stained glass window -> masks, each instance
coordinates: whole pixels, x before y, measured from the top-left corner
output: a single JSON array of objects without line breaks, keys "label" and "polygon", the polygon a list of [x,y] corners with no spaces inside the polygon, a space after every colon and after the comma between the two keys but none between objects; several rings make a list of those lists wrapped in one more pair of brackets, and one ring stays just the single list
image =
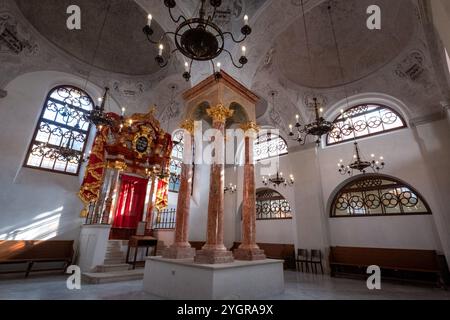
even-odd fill
[{"label": "stained glass window", "polygon": [[281,194],[274,190],[268,189],[264,189],[256,192],[256,220],[269,220],[288,219],[292,219],[291,207],[289,203]]},{"label": "stained glass window", "polygon": [[407,127],[403,118],[396,112],[390,108],[382,105],[374,104],[364,104],[349,109],[341,114],[334,122],[335,129],[327,136],[327,145],[333,145],[363,137],[376,135],[395,130]]},{"label": "stained glass window", "polygon": [[254,143],[254,160],[258,161],[274,157],[288,154],[288,147],[286,141],[280,136],[270,132],[260,134],[257,138]]},{"label": "stained glass window", "polygon": [[93,108],[93,101],[84,91],[78,88],[70,86],[60,86],[50,91],[47,97],[29,149],[25,163],[26,167],[37,168],[50,171],[75,175],[79,175],[80,165],[79,161],[73,160],[68,161],[57,157],[52,157],[50,151],[55,150],[59,147],[67,146],[76,151],[81,159],[85,149],[85,145],[89,135],[90,125],[85,119],[85,115]]},{"label": "stained glass window", "polygon": [[331,217],[379,216],[400,215],[420,215],[432,214],[425,200],[411,187],[402,182],[396,180],[396,179],[374,174],[365,176],[351,182],[342,188],[336,196],[333,202]]}]

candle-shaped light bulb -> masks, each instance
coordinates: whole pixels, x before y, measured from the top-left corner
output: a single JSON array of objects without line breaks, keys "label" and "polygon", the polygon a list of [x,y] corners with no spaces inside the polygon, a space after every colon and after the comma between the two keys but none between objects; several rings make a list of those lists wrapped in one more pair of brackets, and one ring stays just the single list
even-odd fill
[{"label": "candle-shaped light bulb", "polygon": [[382,157],[381,155],[380,160],[382,160],[383,162],[384,158],[383,155]]},{"label": "candle-shaped light bulb", "polygon": [[244,24],[247,25],[248,25],[249,19],[248,15],[245,15],[244,18]]},{"label": "candle-shaped light bulb", "polygon": [[133,122],[133,120],[131,119],[129,119],[129,125],[132,126]]},{"label": "candle-shaped light bulb", "polygon": [[300,118],[301,117],[297,114],[295,117],[298,124]]},{"label": "candle-shaped light bulb", "polygon": [[323,113],[324,109],[322,108],[320,108],[319,111],[321,113]]},{"label": "candle-shaped light bulb", "polygon": [[103,99],[102,97],[99,97],[98,100],[99,103],[102,103]]},{"label": "candle-shaped light bulb", "polygon": [[282,177],[283,176],[283,172],[280,172],[280,176]]},{"label": "candle-shaped light bulb", "polygon": [[375,156],[375,154],[371,154],[371,157],[374,158]]},{"label": "candle-shaped light bulb", "polygon": [[99,127],[100,132],[103,128],[103,126],[101,124]]},{"label": "candle-shaped light bulb", "polygon": [[185,72],[189,72],[189,63],[187,62],[186,61],[184,65],[185,67]]},{"label": "candle-shaped light bulb", "polygon": [[217,66],[216,64],[217,68],[217,72],[220,72],[221,70],[221,62],[217,62]]},{"label": "candle-shaped light bulb", "polygon": [[354,157],[355,160],[357,157],[357,155],[352,156]]},{"label": "candle-shaped light bulb", "polygon": [[290,123],[289,127],[291,134],[293,130],[293,125],[291,124]]},{"label": "candle-shaped light bulb", "polygon": [[244,56],[245,58],[246,54],[246,46],[242,46],[241,51],[242,49],[242,56]]},{"label": "candle-shaped light bulb", "polygon": [[124,107],[122,107],[121,111],[121,115],[124,116],[125,114],[126,108]]},{"label": "candle-shaped light bulb", "polygon": [[152,16],[150,13],[147,18],[148,18],[148,25],[150,28],[152,21]]},{"label": "candle-shaped light bulb", "polygon": [[159,47],[159,56],[162,56],[163,51],[164,47],[163,44],[160,44]]},{"label": "candle-shaped light bulb", "polygon": [[344,109],[342,109],[340,110],[341,114],[344,114]]}]

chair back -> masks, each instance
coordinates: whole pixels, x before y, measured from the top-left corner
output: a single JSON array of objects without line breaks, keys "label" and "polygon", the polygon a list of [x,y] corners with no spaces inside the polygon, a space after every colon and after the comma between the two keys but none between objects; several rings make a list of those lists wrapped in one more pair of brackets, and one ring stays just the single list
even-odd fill
[{"label": "chair back", "polygon": [[322,257],[321,250],[317,250],[313,249],[312,251],[311,249],[311,260],[320,261],[322,260]]},{"label": "chair back", "polygon": [[307,259],[308,257],[308,250],[306,249],[298,249],[297,251],[297,255],[300,259],[301,258]]}]

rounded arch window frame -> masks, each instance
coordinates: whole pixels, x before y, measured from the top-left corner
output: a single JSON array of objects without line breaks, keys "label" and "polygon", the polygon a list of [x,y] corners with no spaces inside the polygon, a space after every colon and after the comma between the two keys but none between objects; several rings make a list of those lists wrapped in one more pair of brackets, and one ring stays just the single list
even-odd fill
[{"label": "rounded arch window frame", "polygon": [[[372,173],[368,174],[364,174],[355,176],[348,179],[344,181],[335,188],[329,198],[328,205],[328,211],[329,218],[333,219],[354,218],[385,217],[399,217],[427,215],[433,215],[432,211],[427,201],[419,191],[414,187],[410,184],[396,177],[389,175],[377,173]],[[427,212],[407,213],[395,213],[373,214],[355,214],[337,215],[335,214],[336,210],[335,203],[344,192],[350,187],[361,181],[369,178],[378,178],[382,180],[389,180],[394,182],[408,189],[417,196],[418,202],[421,201]]]},{"label": "rounded arch window frame", "polygon": [[[258,188],[255,193],[256,205],[256,220],[259,221],[266,221],[287,220],[293,220],[294,216],[293,209],[289,200],[282,194],[276,190],[271,188],[265,187],[263,188]],[[279,196],[272,198],[267,198],[266,201],[279,201],[277,202],[283,201],[287,203],[289,207],[289,211],[285,212],[285,217],[276,217],[262,218],[258,217],[259,213],[258,212],[258,201],[260,201],[261,203],[261,198],[258,198],[258,195],[264,192],[270,192],[274,194],[276,193]],[[277,204],[281,210],[281,203]],[[291,216],[286,216],[287,213],[291,214],[289,215]],[[265,199],[263,198],[262,198],[263,201]]]},{"label": "rounded arch window frame", "polygon": [[[85,89],[80,88],[76,85],[70,83],[68,84],[62,84],[54,85],[48,90],[42,105],[40,114],[36,122],[32,137],[23,163],[23,167],[38,170],[45,171],[51,173],[61,174],[73,176],[79,176],[82,170],[83,164],[82,162],[78,163],[76,172],[70,172],[65,169],[65,171],[47,168],[42,167],[42,163],[38,166],[29,165],[28,162],[32,153],[33,145],[37,143],[37,136],[40,130],[40,123],[44,121],[49,121],[55,125],[59,125],[64,129],[78,131],[84,133],[86,137],[83,143],[83,149],[80,151],[83,156],[90,142],[93,126],[89,122],[87,130],[77,129],[74,127],[44,118],[44,116],[47,110],[49,101],[58,100],[50,97],[61,88],[72,89],[81,92],[87,97],[91,107],[91,109],[84,109],[82,106],[78,107],[71,105],[69,106],[82,110],[86,113],[90,111],[95,107],[95,103],[90,93]],[[62,103],[65,101],[59,101]]]},{"label": "rounded arch window frame", "polygon": [[[272,159],[278,157],[287,156],[289,153],[289,144],[288,144],[286,139],[279,133],[275,133],[271,132],[274,130],[278,130],[279,129],[268,128],[262,128],[260,132],[257,135],[253,145],[253,155],[256,162],[260,162]],[[286,151],[282,153],[276,155],[264,157],[259,159],[258,158],[256,154],[256,146],[261,136],[265,135],[263,134],[270,134],[276,136],[276,139],[281,139],[285,146]]]},{"label": "rounded arch window frame", "polygon": [[[343,109],[347,112],[354,108],[365,105],[378,105],[390,110],[398,116],[403,123],[402,127],[392,129],[378,132],[372,134],[356,137],[356,140],[371,138],[387,134],[409,128],[409,120],[411,117],[412,112],[408,106],[402,101],[392,96],[386,94],[375,92],[367,92],[345,98],[338,101],[329,108],[324,114],[324,118],[333,123],[342,115],[341,110]],[[340,145],[352,142],[354,138],[331,144],[328,143],[328,139],[329,135],[328,134],[322,137],[322,146],[326,148]]]}]

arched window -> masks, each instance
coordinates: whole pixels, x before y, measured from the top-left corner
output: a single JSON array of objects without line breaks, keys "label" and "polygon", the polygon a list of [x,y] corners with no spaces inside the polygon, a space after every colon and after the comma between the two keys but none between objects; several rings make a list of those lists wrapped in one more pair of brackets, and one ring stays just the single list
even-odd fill
[{"label": "arched window", "polygon": [[183,134],[184,134],[182,130],[175,132],[173,137],[173,141],[174,145],[171,156],[170,167],[169,190],[171,192],[178,192],[180,187],[181,166],[183,159],[183,148],[184,150]]},{"label": "arched window", "polygon": [[292,215],[291,208],[289,203],[281,194],[274,190],[270,189],[263,189],[256,192],[256,220],[269,220],[288,219],[292,219]]},{"label": "arched window", "polygon": [[260,134],[254,142],[254,160],[258,161],[274,157],[288,154],[288,147],[286,141],[280,136],[269,131],[265,133]]},{"label": "arched window", "polygon": [[[377,104],[366,104],[353,107],[344,112],[334,120],[335,128],[327,137],[327,145],[334,145],[358,138],[376,135],[383,133],[400,129],[406,127],[406,123],[399,113],[386,106]],[[349,130],[350,126],[354,128],[354,130]]]},{"label": "arched window", "polygon": [[412,215],[424,215],[431,214],[429,207],[425,201],[414,188],[394,178],[376,174],[370,175],[363,175],[359,178],[350,182],[343,187],[334,198],[331,210],[331,217],[350,217],[373,216]]},{"label": "arched window", "polygon": [[94,107],[93,102],[86,92],[78,88],[70,86],[60,86],[51,90],[48,95],[44,104],[32,141],[30,145],[25,163],[26,167],[38,168],[49,171],[77,175],[79,174],[80,166],[79,161],[68,161],[59,157],[51,156],[52,152],[43,152],[39,146],[45,146],[45,151],[52,150],[69,145],[70,148],[78,152],[80,156],[84,153],[86,144],[89,134],[90,126],[89,122],[85,121],[85,115]]}]

